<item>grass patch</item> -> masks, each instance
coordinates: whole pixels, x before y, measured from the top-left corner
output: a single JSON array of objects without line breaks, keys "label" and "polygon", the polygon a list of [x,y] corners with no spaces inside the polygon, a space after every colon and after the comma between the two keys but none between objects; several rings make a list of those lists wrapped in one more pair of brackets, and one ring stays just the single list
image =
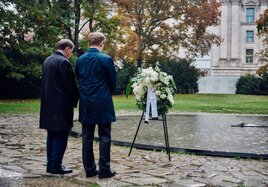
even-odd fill
[{"label": "grass patch", "polygon": [[[268,96],[239,95],[235,94],[178,94],[174,96],[175,103],[173,107],[170,111],[177,112],[195,112],[218,113],[226,113],[249,114],[268,114]],[[39,98],[34,100],[0,100],[0,113],[38,113],[40,109],[40,102]],[[127,98],[124,96],[113,96],[115,109],[117,111],[124,110],[133,111],[138,110],[136,104],[135,97],[132,95]]]},{"label": "grass patch", "polygon": [[0,100],[0,113],[36,113],[40,111],[40,100],[38,99],[31,100],[33,99],[29,100]]},{"label": "grass patch", "polygon": [[257,96],[249,95],[227,94],[193,94],[189,95],[176,95],[174,99],[176,102],[173,107],[171,111],[188,112],[198,112],[219,113],[227,113],[250,114],[268,114],[268,96]]}]

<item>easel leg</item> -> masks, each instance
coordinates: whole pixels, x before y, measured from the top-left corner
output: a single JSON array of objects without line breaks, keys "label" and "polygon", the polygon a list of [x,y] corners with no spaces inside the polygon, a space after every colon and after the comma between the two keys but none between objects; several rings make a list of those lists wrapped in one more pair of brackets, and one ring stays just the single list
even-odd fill
[{"label": "easel leg", "polygon": [[166,116],[164,113],[162,116],[163,120],[163,124],[164,134],[165,139],[166,151],[168,155],[169,159],[169,162],[171,160],[170,153],[169,140],[168,136],[168,132],[167,123]]},{"label": "easel leg", "polygon": [[138,133],[142,120],[144,115],[144,110],[140,119],[139,124],[134,137],[130,150],[128,156],[130,156],[134,143]]}]

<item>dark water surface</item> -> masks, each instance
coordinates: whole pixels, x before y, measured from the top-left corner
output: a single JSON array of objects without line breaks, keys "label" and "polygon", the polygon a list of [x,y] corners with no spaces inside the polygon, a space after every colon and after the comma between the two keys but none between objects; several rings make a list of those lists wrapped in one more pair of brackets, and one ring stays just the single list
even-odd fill
[{"label": "dark water surface", "polygon": [[[268,154],[268,116],[253,116],[237,115],[215,114],[195,114],[193,115],[167,115],[167,119],[169,136],[170,147],[207,150],[212,151],[237,152],[245,153]],[[132,142],[141,116],[135,115],[133,116],[121,116],[117,117],[117,121],[112,125],[112,139],[115,140],[127,142]],[[137,137],[135,143],[160,146],[165,146],[164,141],[163,126],[161,121],[150,121],[150,124],[145,124],[143,120]],[[262,125],[266,127],[231,127],[231,125],[235,125],[243,122],[249,124]],[[77,123],[74,128],[82,128]]]}]

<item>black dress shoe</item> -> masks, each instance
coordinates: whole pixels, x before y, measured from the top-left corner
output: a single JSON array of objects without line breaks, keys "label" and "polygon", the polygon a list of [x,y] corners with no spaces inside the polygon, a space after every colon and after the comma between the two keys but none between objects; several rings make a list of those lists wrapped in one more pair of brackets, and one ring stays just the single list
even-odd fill
[{"label": "black dress shoe", "polygon": [[94,177],[95,176],[99,174],[97,170],[96,170],[92,173],[86,173],[86,178]]},{"label": "black dress shoe", "polygon": [[97,176],[101,179],[106,178],[110,178],[116,175],[116,172],[115,171],[111,171],[108,173],[99,173],[99,176]]},{"label": "black dress shoe", "polygon": [[64,166],[62,166],[58,169],[52,169],[51,167],[50,172],[50,173],[55,174],[64,174],[71,173],[74,171],[70,169],[69,169]]}]

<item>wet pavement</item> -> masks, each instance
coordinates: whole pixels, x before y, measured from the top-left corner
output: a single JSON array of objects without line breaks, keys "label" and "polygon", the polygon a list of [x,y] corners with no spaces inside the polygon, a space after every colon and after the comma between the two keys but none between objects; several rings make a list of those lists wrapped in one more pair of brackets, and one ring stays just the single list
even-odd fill
[{"label": "wet pavement", "polygon": [[[170,163],[168,160],[166,153],[133,149],[131,156],[128,158],[129,147],[112,146],[111,155],[111,165],[118,173],[114,178],[101,180],[96,177],[86,179],[82,164],[81,143],[81,138],[70,137],[63,162],[74,170],[73,174],[63,175],[54,175],[45,173],[46,163],[46,158],[45,143],[46,131],[38,129],[38,115],[34,114],[22,114],[20,115],[0,115],[0,186],[88,186],[92,185],[109,186],[169,186],[252,186],[268,187],[268,160],[260,160],[233,158],[199,156],[193,155],[172,153]],[[98,157],[98,142],[94,146],[96,159]],[[133,122],[134,130],[137,124]],[[131,133],[130,138],[134,137]]]}]

